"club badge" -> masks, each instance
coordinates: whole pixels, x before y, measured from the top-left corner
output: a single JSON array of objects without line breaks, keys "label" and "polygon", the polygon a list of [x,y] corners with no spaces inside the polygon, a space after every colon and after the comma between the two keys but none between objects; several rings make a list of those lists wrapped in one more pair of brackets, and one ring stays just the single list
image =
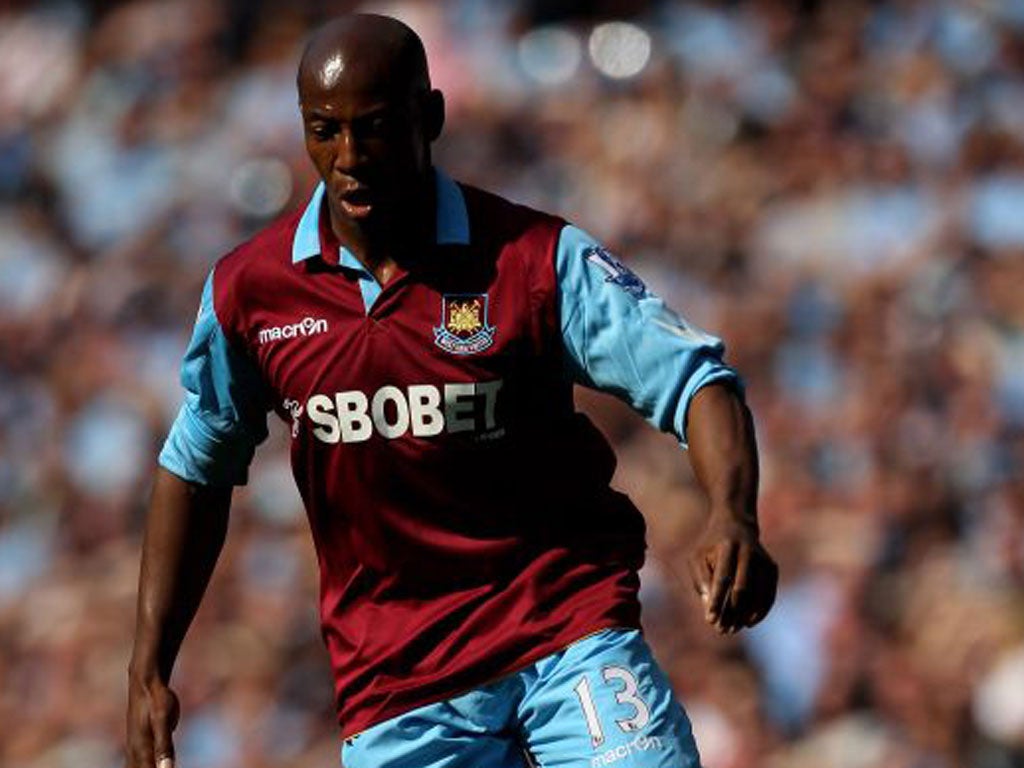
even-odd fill
[{"label": "club badge", "polygon": [[434,328],[435,344],[451,354],[462,355],[475,354],[487,349],[492,345],[496,328],[488,324],[488,295],[484,294],[447,294],[442,297],[441,325]]}]

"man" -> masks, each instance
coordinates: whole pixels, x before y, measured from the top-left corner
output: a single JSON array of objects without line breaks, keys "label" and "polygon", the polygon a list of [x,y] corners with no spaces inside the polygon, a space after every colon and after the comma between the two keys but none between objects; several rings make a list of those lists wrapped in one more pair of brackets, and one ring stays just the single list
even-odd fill
[{"label": "man", "polygon": [[144,543],[128,712],[129,765],[171,767],[178,703],[168,684],[175,657],[224,541],[232,485],[242,484],[255,447],[265,436],[269,409],[291,424],[293,469],[307,510],[321,569],[321,626],[334,671],[344,766],[508,768],[531,758],[539,766],[696,766],[698,761],[688,721],[639,633],[638,573],[645,549],[642,517],[626,497],[609,489],[615,459],[601,434],[572,408],[573,381],[613,392],[658,426],[688,443],[696,476],[710,499],[711,514],[692,561],[693,577],[713,626],[726,633],[760,621],[775,598],[776,568],[758,540],[756,451],[750,418],[718,341],[689,327],[591,237],[562,221],[454,182],[431,165],[430,148],[445,122],[442,95],[430,86],[423,46],[411,30],[391,18],[356,14],[330,23],[314,35],[299,64],[298,89],[307,150],[323,181],[304,210],[275,223],[218,262],[207,283],[181,376],[187,396],[160,457]]}]

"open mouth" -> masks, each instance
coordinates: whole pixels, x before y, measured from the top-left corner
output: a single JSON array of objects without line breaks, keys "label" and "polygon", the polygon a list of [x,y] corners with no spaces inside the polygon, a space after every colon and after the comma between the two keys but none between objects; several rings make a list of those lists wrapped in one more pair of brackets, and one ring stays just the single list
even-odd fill
[{"label": "open mouth", "polygon": [[352,218],[363,218],[367,216],[372,212],[373,204],[373,197],[369,189],[365,187],[356,187],[343,192],[338,195],[338,199],[345,214]]}]

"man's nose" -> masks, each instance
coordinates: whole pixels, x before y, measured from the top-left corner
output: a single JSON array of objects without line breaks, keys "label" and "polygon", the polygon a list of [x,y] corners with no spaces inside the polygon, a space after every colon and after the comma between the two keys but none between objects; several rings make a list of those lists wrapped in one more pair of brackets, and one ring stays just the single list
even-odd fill
[{"label": "man's nose", "polygon": [[340,130],[334,164],[336,169],[345,172],[356,169],[361,164],[361,149],[360,144],[351,128],[346,127]]}]

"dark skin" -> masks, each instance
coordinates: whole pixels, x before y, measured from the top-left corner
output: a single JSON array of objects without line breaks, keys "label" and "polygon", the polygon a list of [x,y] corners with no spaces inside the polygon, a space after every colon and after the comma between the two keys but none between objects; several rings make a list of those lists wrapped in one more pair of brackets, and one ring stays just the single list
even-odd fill
[{"label": "dark skin", "polygon": [[[440,92],[430,88],[421,42],[406,26],[385,17],[354,14],[327,25],[314,36],[302,57],[297,82],[308,154],[327,186],[327,205],[335,235],[384,285],[434,237],[434,201],[430,148],[444,124],[444,103]],[[179,714],[178,700],[169,685],[172,668],[224,544],[232,489],[198,486],[159,468],[150,501],[142,555],[134,649],[130,665],[127,722],[127,768],[174,768],[173,733]],[[694,587],[704,599],[706,621],[724,634],[760,622],[774,601],[778,569],[760,543],[756,514],[757,452],[749,410],[728,386],[713,384],[698,391],[689,408],[688,435],[694,473],[710,500],[710,516],[689,560]]]},{"label": "dark skin", "polygon": [[760,541],[756,507],[758,479],[757,450],[752,418],[748,408],[728,385],[712,384],[698,391],[689,407],[688,430],[690,460],[697,479],[709,499],[710,513],[704,529],[687,560],[693,585],[703,602],[706,621],[722,634],[730,634],[760,622],[774,603],[778,579],[778,568]]},{"label": "dark skin", "polygon": [[173,665],[186,631],[197,609],[224,542],[231,496],[231,488],[215,488],[189,483],[161,468],[157,472],[148,512],[141,567],[134,649],[129,669],[129,697],[127,717],[127,755],[129,768],[171,768],[174,754],[171,736],[179,716],[178,699],[168,685]]}]

